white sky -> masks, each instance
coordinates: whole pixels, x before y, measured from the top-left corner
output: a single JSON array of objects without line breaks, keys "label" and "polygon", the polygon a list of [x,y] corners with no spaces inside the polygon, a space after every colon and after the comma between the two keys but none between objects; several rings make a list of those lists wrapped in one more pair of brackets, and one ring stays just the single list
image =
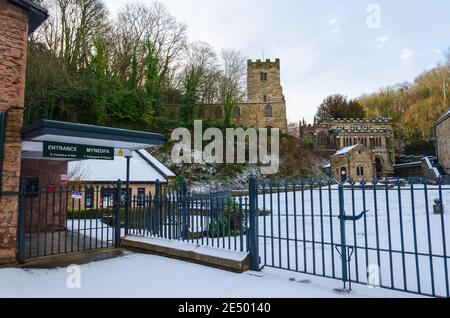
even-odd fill
[{"label": "white sky", "polygon": [[[412,80],[418,75],[444,59],[443,53],[450,45],[450,0],[370,0],[222,0],[162,0],[172,15],[187,25],[190,41],[206,41],[219,51],[223,48],[240,49],[246,57],[253,59],[261,58],[264,50],[264,58],[281,58],[282,82],[287,102],[288,121],[297,121],[305,117],[308,121],[312,121],[316,108],[327,95],[339,93],[354,97],[373,92],[381,87]],[[370,4],[377,4],[380,10],[380,28],[368,28],[367,21],[370,15],[367,11]],[[127,2],[122,0],[105,0],[106,4],[113,13]],[[153,0],[139,0],[150,4]]]}]

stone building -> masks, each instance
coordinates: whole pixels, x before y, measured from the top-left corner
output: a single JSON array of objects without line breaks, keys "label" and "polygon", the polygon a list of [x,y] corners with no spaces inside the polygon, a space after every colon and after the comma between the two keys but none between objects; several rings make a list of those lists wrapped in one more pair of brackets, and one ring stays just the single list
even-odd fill
[{"label": "stone building", "polygon": [[[333,119],[312,125],[300,124],[298,130],[298,137],[301,139],[313,139],[318,149],[324,152],[330,157],[338,151],[344,148],[356,145],[362,145],[369,150],[372,154],[370,174],[379,178],[391,176],[394,174],[395,152],[395,146],[392,122],[387,118],[378,118],[374,119]],[[291,132],[297,132],[293,128]],[[366,173],[369,170],[365,169]]]},{"label": "stone building", "polygon": [[435,127],[436,133],[436,148],[438,163],[442,170],[446,175],[450,175],[450,108],[436,123]]},{"label": "stone building", "polygon": [[[247,66],[247,100],[236,105],[232,111],[231,120],[231,124],[247,127],[268,128],[279,128],[282,132],[287,133],[286,103],[281,84],[280,59],[277,59],[273,62],[269,60],[263,61],[259,60],[253,61],[248,59]],[[194,114],[194,118],[200,118],[209,122],[216,122],[224,119],[224,107],[220,104],[211,104],[209,105],[203,105],[201,112]],[[166,116],[173,119],[179,119],[182,105],[176,104],[166,106]]]},{"label": "stone building", "polygon": [[47,17],[47,11],[27,0],[0,0],[0,111],[1,117],[0,124],[1,128],[0,153],[0,169],[1,173],[0,180],[0,263],[10,263],[15,262],[16,254],[18,215],[18,196],[21,161],[21,134],[23,122],[23,116],[28,35],[43,23]]},{"label": "stone building", "polygon": [[346,181],[347,179],[351,179],[355,181],[370,180],[375,177],[375,173],[373,165],[373,155],[372,151],[362,144],[355,144],[355,145],[344,147],[331,156],[331,174],[337,179],[341,181]]}]

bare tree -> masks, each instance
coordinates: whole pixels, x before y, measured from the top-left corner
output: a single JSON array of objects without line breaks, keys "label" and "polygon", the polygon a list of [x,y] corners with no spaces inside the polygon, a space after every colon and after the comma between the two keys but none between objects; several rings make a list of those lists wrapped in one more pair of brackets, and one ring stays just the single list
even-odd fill
[{"label": "bare tree", "polygon": [[184,96],[183,114],[184,120],[190,119],[194,113],[202,114],[204,104],[210,104],[216,102],[218,94],[217,82],[219,75],[217,56],[212,47],[208,44],[204,42],[196,42],[190,44],[186,50],[185,65],[183,73],[181,74],[183,85],[182,89]]},{"label": "bare tree", "polygon": [[143,62],[145,55],[145,44],[150,43],[154,48],[159,62],[160,76],[163,82],[170,83],[173,79],[173,72],[176,64],[180,58],[182,53],[186,48],[187,38],[186,31],[187,27],[179,22],[167,11],[166,7],[158,2],[154,2],[151,6],[140,3],[129,3],[119,10],[117,17],[114,21],[114,42],[113,63],[116,69],[115,76],[124,79],[129,75],[133,56],[135,56],[138,63],[138,82],[142,84],[144,77],[144,67]]},{"label": "bare tree", "polygon": [[223,50],[221,55],[222,63],[222,70],[219,82],[219,100],[224,108],[225,123],[229,124],[233,110],[237,103],[241,102],[245,95],[244,80],[246,72],[245,64],[245,60],[241,52],[239,51],[229,49],[227,50]]},{"label": "bare tree", "polygon": [[37,39],[45,43],[50,50],[64,62],[65,67],[72,71],[75,71],[88,65],[93,53],[94,41],[106,37],[109,31],[108,12],[104,4],[101,0],[42,0],[40,3],[48,9],[50,16],[37,35]]},{"label": "bare tree", "polygon": [[92,172],[89,168],[86,161],[76,161],[78,162],[73,162],[70,166],[68,170],[68,177],[71,182],[78,182],[78,183],[83,181],[87,178],[92,174]]}]

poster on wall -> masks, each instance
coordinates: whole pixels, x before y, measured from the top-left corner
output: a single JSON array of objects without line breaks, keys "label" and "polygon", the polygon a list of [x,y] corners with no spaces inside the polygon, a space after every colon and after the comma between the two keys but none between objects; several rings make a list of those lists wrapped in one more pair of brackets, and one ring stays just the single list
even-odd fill
[{"label": "poster on wall", "polygon": [[61,187],[62,186],[67,186],[68,184],[69,179],[68,175],[61,175],[60,180]]},{"label": "poster on wall", "polygon": [[83,197],[83,193],[81,192],[77,192],[73,191],[72,194],[72,199],[82,199]]}]

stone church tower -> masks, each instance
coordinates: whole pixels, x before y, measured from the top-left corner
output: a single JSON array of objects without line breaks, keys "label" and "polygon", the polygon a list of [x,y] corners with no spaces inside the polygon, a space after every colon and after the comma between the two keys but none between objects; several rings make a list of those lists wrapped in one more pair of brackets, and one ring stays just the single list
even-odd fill
[{"label": "stone church tower", "polygon": [[267,60],[263,61],[259,60],[253,61],[248,59],[247,66],[247,101],[243,103],[238,104],[234,113],[235,115],[232,121],[234,124],[241,125],[248,127],[269,128],[278,128],[283,132],[287,133],[286,103],[281,84],[280,64],[280,60],[276,59],[274,62]]},{"label": "stone church tower", "polygon": [[285,98],[282,91],[280,71],[280,60],[276,59],[274,63],[269,60],[264,61],[266,62],[248,60],[247,65],[247,86],[248,102],[264,103],[267,102],[284,102]]},{"label": "stone church tower", "polygon": [[[248,128],[252,127],[257,128],[279,128],[281,132],[287,133],[286,103],[281,84],[280,59],[273,61],[268,59],[264,61],[260,60],[253,61],[247,60],[247,100],[237,104],[232,111],[230,121],[233,125],[242,126]],[[223,104],[209,104],[203,105],[203,109],[199,113],[195,113],[194,117],[202,119],[211,123],[215,123],[224,120],[225,113]],[[175,104],[173,105],[166,105],[166,116],[173,119],[180,119],[181,104]]]}]

